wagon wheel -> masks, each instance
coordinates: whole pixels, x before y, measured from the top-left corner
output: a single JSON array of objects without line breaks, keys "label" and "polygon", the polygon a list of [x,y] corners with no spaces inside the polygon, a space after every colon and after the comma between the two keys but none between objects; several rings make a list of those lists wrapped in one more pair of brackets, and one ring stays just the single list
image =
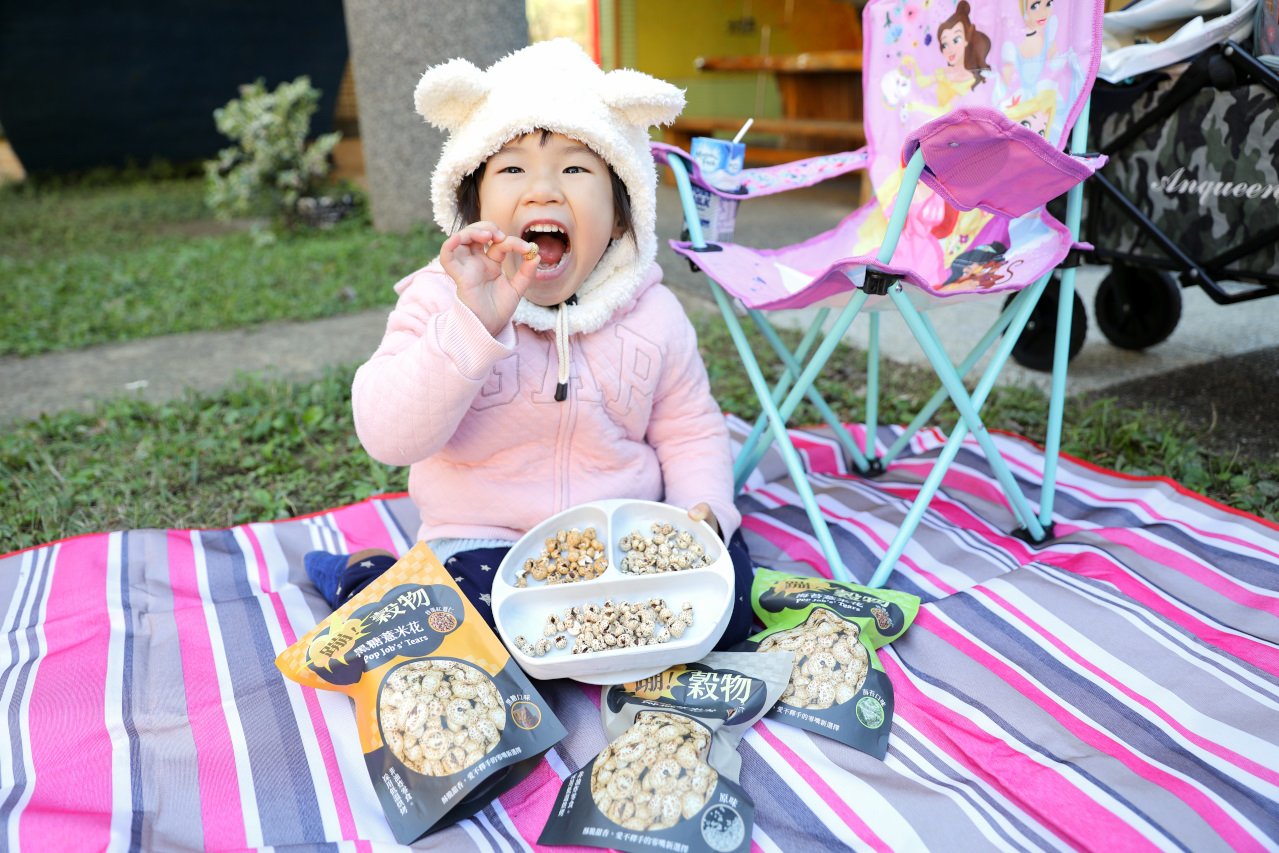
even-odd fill
[{"label": "wagon wheel", "polygon": [[[1030,369],[1051,372],[1055,348],[1058,300],[1060,292],[1060,273],[1054,273],[1029,318],[1011,353],[1018,363]],[[1068,360],[1074,358],[1083,347],[1086,332],[1087,320],[1083,303],[1077,292],[1073,296],[1073,305]],[[1004,302],[1005,309],[1016,294],[1012,294]]]},{"label": "wagon wheel", "polygon": [[1172,275],[1163,270],[1125,265],[1115,265],[1099,286],[1094,303],[1095,318],[1100,329],[1115,346],[1130,350],[1142,350],[1166,340],[1176,327],[1181,315],[1182,301],[1179,288]]}]

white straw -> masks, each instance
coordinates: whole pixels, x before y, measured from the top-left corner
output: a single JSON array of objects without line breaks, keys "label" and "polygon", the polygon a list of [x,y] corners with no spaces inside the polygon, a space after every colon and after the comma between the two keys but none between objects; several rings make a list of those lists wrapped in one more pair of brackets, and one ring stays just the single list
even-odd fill
[{"label": "white straw", "polygon": [[737,144],[742,138],[753,123],[753,118],[748,118],[745,123],[732,140],[732,144]]}]

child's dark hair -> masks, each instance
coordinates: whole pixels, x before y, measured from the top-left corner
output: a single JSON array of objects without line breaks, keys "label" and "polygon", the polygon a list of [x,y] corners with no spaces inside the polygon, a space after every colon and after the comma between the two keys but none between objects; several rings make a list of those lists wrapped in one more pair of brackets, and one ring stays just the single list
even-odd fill
[{"label": "child's dark hair", "polygon": [[[464,177],[459,184],[456,195],[459,226],[478,221],[480,217],[480,208],[479,187],[485,172],[486,163],[481,163],[472,173]],[[611,181],[615,221],[620,224],[625,234],[635,241],[634,227],[629,196],[626,186],[610,165],[607,164]],[[541,128],[540,144],[545,145],[553,132]]]}]

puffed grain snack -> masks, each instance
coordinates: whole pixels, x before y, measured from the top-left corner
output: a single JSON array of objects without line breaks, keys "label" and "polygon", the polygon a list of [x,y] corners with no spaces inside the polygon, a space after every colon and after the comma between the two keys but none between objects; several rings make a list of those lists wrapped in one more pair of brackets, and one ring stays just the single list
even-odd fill
[{"label": "puffed grain snack", "polygon": [[419,660],[399,667],[384,681],[380,695],[379,714],[384,739],[394,754],[410,768],[425,775],[440,776],[456,773],[479,761],[497,745],[506,721],[506,711],[493,681],[480,669],[465,663],[445,660]]},{"label": "puffed grain snack", "polygon": [[629,830],[650,831],[666,829],[701,812],[718,781],[718,773],[705,761],[711,742],[710,731],[685,715],[650,711],[639,713],[634,725],[621,737],[611,743],[592,765],[591,792],[596,805],[611,821]]},{"label": "puffed grain snack", "polygon": [[784,704],[807,709],[825,709],[836,703],[843,704],[855,697],[865,681],[869,665],[868,653],[858,639],[860,630],[855,623],[844,620],[829,610],[814,608],[805,622],[798,627],[780,631],[765,638],[758,646],[758,652],[794,651],[796,658],[789,683],[780,700]]},{"label": "puffed grain snack", "polygon": [[558,530],[555,536],[546,538],[543,548],[537,557],[527,559],[518,570],[513,584],[515,588],[525,588],[530,580],[552,584],[592,580],[600,576],[609,566],[604,543],[600,540],[594,527],[589,527],[584,530],[576,528]]},{"label": "puffed grain snack", "polygon": [[894,707],[894,687],[875,650],[898,637],[909,627],[919,609],[919,597],[896,590],[871,588],[851,583],[761,569],[756,572],[751,591],[753,609],[765,629],[736,647],[769,654],[792,652],[795,656],[789,682],[769,717],[834,739],[882,760],[886,754]]}]

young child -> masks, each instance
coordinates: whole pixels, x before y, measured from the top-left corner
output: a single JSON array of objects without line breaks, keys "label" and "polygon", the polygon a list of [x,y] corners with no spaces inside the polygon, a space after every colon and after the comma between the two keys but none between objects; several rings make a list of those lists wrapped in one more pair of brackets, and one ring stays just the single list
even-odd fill
[{"label": "young child", "polygon": [[[604,74],[572,40],[557,39],[516,51],[484,71],[462,59],[428,69],[416,90],[416,109],[431,123],[451,133],[431,179],[435,220],[449,235],[437,260],[395,285],[399,298],[380,346],[354,377],[353,404],[357,434],[370,455],[387,464],[410,466],[409,490],[423,520],[418,534],[453,573],[470,600],[492,625],[489,596],[496,567],[518,537],[555,513],[586,502],[612,498],[662,500],[716,526],[729,546],[737,576],[736,605],[721,647],[743,640],[752,622],[749,593],[752,571],[733,501],[730,446],[723,418],[712,396],[693,328],[656,266],[656,169],[648,148],[648,127],[673,121],[685,103],[680,89],[626,68]],[[343,603],[395,561],[385,551],[343,555],[313,552],[305,560],[309,575],[334,607]]]}]

